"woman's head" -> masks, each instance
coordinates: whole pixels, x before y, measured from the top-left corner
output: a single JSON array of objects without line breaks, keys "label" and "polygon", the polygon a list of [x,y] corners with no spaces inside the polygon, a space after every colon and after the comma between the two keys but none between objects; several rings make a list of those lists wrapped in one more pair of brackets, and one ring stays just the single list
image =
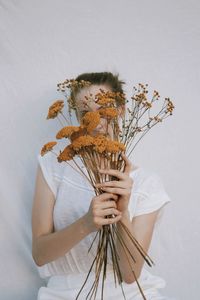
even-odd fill
[{"label": "woman's head", "polygon": [[[83,81],[88,81],[92,84],[89,86],[80,88],[72,91],[71,96],[73,100],[76,104],[77,109],[76,112],[77,119],[80,120],[87,111],[96,111],[100,107],[95,101],[95,95],[100,92],[101,88],[105,91],[124,93],[122,85],[126,83],[119,79],[119,74],[114,75],[113,73],[109,72],[97,72],[93,73],[82,73],[74,79],[77,81],[85,80]],[[97,128],[98,132],[103,132],[105,126],[105,120],[102,120],[100,125]],[[89,97],[89,101],[84,98]]]}]

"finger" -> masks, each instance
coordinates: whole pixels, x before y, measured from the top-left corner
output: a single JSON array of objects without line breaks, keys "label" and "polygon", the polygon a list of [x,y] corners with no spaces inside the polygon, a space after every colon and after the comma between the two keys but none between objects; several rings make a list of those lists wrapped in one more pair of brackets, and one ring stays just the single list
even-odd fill
[{"label": "finger", "polygon": [[109,201],[105,201],[100,203],[99,206],[100,204],[100,209],[115,208],[117,208],[117,205],[115,200],[111,200]]},{"label": "finger", "polygon": [[120,211],[115,208],[109,208],[101,210],[98,212],[98,216],[103,217],[111,215],[120,215],[121,213]]},{"label": "finger", "polygon": [[110,218],[102,218],[101,221],[101,225],[104,225],[111,224],[115,223],[121,219],[121,215],[117,215],[116,217]]},{"label": "finger", "polygon": [[132,163],[124,153],[121,153],[122,158],[125,160],[125,166],[124,173],[128,174],[132,171],[133,167]]},{"label": "finger", "polygon": [[111,181],[105,182],[98,184],[94,185],[99,188],[106,187],[114,187],[123,188],[127,188],[128,186],[127,182],[125,181],[113,181],[115,180]]},{"label": "finger", "polygon": [[114,188],[106,187],[102,187],[101,189],[105,191],[107,193],[111,193],[119,195],[125,195],[130,194],[130,193],[129,189]]},{"label": "finger", "polygon": [[99,172],[102,173],[112,175],[122,180],[125,180],[126,178],[126,174],[125,174],[122,172],[118,170],[110,169],[99,169]]},{"label": "finger", "polygon": [[98,196],[98,200],[101,201],[109,201],[107,200],[112,199],[117,200],[118,198],[118,196],[114,194],[110,193],[105,193],[107,192],[103,193],[102,194]]}]

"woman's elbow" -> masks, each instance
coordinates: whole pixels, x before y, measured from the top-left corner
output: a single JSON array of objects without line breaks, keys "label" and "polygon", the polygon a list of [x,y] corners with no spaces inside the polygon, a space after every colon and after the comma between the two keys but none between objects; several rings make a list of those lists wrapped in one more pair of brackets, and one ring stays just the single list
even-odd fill
[{"label": "woman's elbow", "polygon": [[35,263],[38,267],[41,267],[43,264],[44,266],[44,264],[41,259],[41,255],[39,255],[39,250],[36,246],[36,244],[33,244],[32,249],[32,257]]},{"label": "woman's elbow", "polygon": [[127,284],[132,284],[137,281],[140,276],[141,272],[141,270],[138,272],[134,272],[134,274],[132,273],[127,276],[128,277],[125,276],[123,281]]},{"label": "woman's elbow", "polygon": [[32,256],[33,260],[38,267],[40,267],[44,264],[42,263],[41,262],[36,255],[35,256],[33,252],[32,251]]}]

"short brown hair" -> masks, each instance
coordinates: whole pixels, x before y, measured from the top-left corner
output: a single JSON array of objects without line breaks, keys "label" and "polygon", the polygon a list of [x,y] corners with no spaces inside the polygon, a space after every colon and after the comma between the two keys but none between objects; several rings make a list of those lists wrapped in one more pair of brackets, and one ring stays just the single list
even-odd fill
[{"label": "short brown hair", "polygon": [[83,73],[79,75],[75,78],[75,80],[80,81],[82,80],[89,81],[93,84],[104,84],[110,86],[113,92],[117,92],[124,93],[122,85],[126,83],[125,82],[121,80],[119,80],[119,74],[114,74],[110,72],[93,72],[89,73]]}]

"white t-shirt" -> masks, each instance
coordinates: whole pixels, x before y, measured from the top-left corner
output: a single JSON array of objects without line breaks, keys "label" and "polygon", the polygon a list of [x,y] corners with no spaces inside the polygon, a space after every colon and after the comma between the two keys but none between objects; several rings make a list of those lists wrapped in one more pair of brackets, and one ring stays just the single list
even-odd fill
[{"label": "white t-shirt", "polygon": [[[49,152],[42,157],[39,153],[37,158],[42,170],[44,177],[50,188],[53,192],[56,200],[53,212],[53,217],[55,232],[62,229],[74,222],[88,211],[91,200],[95,194],[93,188],[85,178],[79,174],[65,162],[58,163],[56,155],[51,152]],[[152,212],[162,207],[157,222],[163,214],[163,209],[165,205],[171,201],[171,199],[166,192],[162,181],[159,175],[154,172],[142,167],[138,167],[129,174],[133,179],[133,188],[129,204],[129,208],[130,216],[133,217]],[[72,248],[69,252],[55,260],[42,266],[36,266],[41,278],[47,278],[56,275],[68,275],[88,272],[94,258],[96,252],[93,246],[88,254],[88,249],[96,233],[95,231],[87,236]],[[141,284],[146,285],[149,290],[157,288],[162,288],[166,285],[164,279],[153,275],[147,271],[144,263],[143,269],[139,278]],[[138,288],[135,283],[132,284],[125,284],[126,288],[134,292],[138,292]],[[111,266],[111,258],[108,256],[108,266]],[[121,289],[118,289],[118,295],[121,295]]]}]

